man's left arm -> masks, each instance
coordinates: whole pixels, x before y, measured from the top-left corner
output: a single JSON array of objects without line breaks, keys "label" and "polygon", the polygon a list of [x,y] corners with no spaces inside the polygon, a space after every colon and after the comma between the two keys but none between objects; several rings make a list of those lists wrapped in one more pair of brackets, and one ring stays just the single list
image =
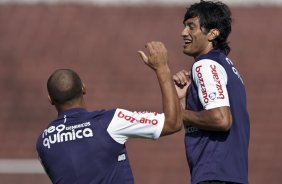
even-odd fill
[{"label": "man's left arm", "polygon": [[198,112],[187,110],[183,110],[183,115],[182,115],[184,123],[184,125],[191,125],[199,128],[204,130],[215,131],[228,131],[230,128],[232,124],[232,117],[229,106],[223,106],[225,107],[220,107],[212,109],[207,110],[203,110]]},{"label": "man's left arm", "polygon": [[229,99],[227,89],[226,87],[227,83],[227,75],[225,69],[221,65],[214,61],[210,60],[201,60],[194,64],[192,70],[193,79],[198,87],[198,95],[201,102],[204,108],[204,110],[198,112],[189,110],[183,110],[182,114],[183,120],[185,125],[191,125],[199,128],[204,130],[215,131],[228,131],[232,124],[232,116],[229,103]]}]

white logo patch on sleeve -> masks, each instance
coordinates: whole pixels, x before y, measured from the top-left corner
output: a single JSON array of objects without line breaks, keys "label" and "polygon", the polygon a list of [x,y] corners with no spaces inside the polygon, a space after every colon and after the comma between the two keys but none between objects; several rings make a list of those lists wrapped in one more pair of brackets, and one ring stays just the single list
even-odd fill
[{"label": "white logo patch on sleeve", "polygon": [[204,59],[197,62],[193,65],[192,71],[193,79],[195,82],[198,88],[198,95],[200,100],[202,104],[205,109],[210,109],[223,106],[229,106],[229,99],[226,84],[227,86],[227,80],[228,80],[226,71],[225,70],[220,64],[215,61],[207,59]]},{"label": "white logo patch on sleeve", "polygon": [[144,138],[155,139],[159,138],[160,135],[164,124],[164,120],[165,118],[163,113],[159,114],[155,112],[135,112],[137,111],[132,112],[127,110],[121,109],[116,109],[116,111],[107,129],[108,132],[113,139],[117,142],[121,144],[125,143],[129,137],[132,137],[137,138],[135,137]]},{"label": "white logo patch on sleeve", "polygon": [[[119,111],[117,115],[118,118],[123,119],[130,122],[130,123],[134,123],[149,124],[156,125],[158,124],[158,120],[156,119],[143,117],[141,116],[142,117],[132,115],[128,114],[127,116],[127,113],[123,111]],[[145,113],[139,112],[137,113],[142,115],[142,114],[146,115]]]}]

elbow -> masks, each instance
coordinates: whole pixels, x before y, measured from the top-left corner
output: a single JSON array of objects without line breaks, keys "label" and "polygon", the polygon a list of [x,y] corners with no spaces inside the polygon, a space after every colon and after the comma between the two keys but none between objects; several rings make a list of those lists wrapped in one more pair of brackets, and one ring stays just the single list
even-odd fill
[{"label": "elbow", "polygon": [[183,120],[182,115],[180,112],[176,119],[175,122],[176,120],[175,127],[175,131],[178,132],[182,130],[183,124]]},{"label": "elbow", "polygon": [[232,114],[230,112],[229,108],[226,109],[229,111],[225,111],[222,113],[217,113],[215,117],[214,115],[214,123],[215,121],[217,131],[219,131],[228,132],[230,129],[232,125]]},{"label": "elbow", "polygon": [[169,115],[165,115],[165,119],[164,126],[162,131],[161,136],[165,136],[168,135],[181,131],[183,126],[183,120],[182,116],[181,111],[178,111],[178,113],[170,116]]},{"label": "elbow", "polygon": [[178,119],[176,124],[174,128],[175,132],[177,132],[181,131],[183,126],[183,122],[182,119]]},{"label": "elbow", "polygon": [[171,129],[171,133],[175,133],[180,131],[181,130],[183,126],[182,121],[183,120],[179,118],[179,119],[174,120],[170,121],[173,122],[169,124],[171,124],[170,129]]},{"label": "elbow", "polygon": [[182,119],[176,119],[178,120],[173,119],[175,120],[166,120],[164,126],[163,130],[162,131],[161,136],[164,136],[173,134],[180,131],[181,130],[183,126],[182,125]]},{"label": "elbow", "polygon": [[217,129],[218,131],[227,132],[229,131],[232,125],[232,120],[230,119],[231,120],[225,119],[220,119],[222,120],[218,120],[216,124],[217,124]]}]

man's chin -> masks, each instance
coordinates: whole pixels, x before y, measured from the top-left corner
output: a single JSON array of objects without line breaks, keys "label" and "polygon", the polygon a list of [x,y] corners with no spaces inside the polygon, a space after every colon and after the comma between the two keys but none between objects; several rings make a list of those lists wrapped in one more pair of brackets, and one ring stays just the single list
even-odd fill
[{"label": "man's chin", "polygon": [[192,53],[186,50],[183,50],[183,52],[185,55],[192,56]]}]

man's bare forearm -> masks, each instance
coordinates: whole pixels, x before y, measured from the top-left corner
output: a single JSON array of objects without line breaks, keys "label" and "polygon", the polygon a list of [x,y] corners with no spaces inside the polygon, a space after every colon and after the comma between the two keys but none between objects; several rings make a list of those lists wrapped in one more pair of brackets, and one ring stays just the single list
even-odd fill
[{"label": "man's bare forearm", "polygon": [[167,66],[163,66],[156,69],[156,74],[159,81],[159,83],[162,95],[163,106],[163,110],[165,115],[165,124],[163,132],[162,130],[162,135],[167,135],[175,132],[181,129],[182,126],[181,109],[180,103],[175,89],[170,70],[168,66],[166,65]]}]

